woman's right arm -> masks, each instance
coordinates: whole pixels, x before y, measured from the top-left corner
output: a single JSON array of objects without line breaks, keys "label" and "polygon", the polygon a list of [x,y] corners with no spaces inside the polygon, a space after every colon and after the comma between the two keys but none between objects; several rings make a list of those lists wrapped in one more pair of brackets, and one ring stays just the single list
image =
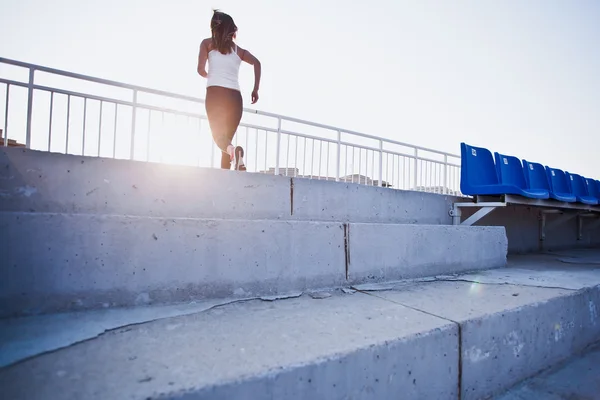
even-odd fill
[{"label": "woman's right arm", "polygon": [[198,59],[198,64],[197,68],[198,74],[205,78],[207,77],[206,66],[206,64],[208,56],[208,52],[209,40],[211,39],[206,39],[201,42],[200,47]]}]

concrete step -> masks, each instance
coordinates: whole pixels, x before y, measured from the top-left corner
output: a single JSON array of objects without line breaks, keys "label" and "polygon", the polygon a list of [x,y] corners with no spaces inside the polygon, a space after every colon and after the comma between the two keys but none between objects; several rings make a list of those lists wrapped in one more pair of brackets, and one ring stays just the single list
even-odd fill
[{"label": "concrete step", "polygon": [[345,183],[230,171],[91,157],[85,157],[12,148],[0,148],[0,211],[107,214],[177,218],[258,219],[300,220],[381,223],[452,224],[449,214],[453,197],[427,193],[404,191]]},{"label": "concrete step", "polygon": [[[481,399],[501,393],[519,382],[561,362],[600,338],[600,270],[597,265],[580,263],[575,270],[550,255],[539,258],[511,260],[510,267],[418,283],[398,282],[348,294],[335,290],[330,297],[304,295],[298,298],[267,302],[258,300],[242,301],[200,310],[143,323],[138,316],[139,309],[129,310],[131,326],[123,315],[112,326],[106,321],[87,330],[88,336],[74,338],[66,333],[85,332],[92,322],[80,313],[0,320],[0,337],[3,350],[17,361],[0,369],[0,384],[4,395],[11,399],[199,399],[349,399]],[[27,353],[25,344],[38,348]]]},{"label": "concrete step", "polygon": [[507,243],[504,228],[430,225],[358,224],[299,221],[193,219],[82,214],[0,212],[0,252],[3,256],[0,274],[0,317],[96,308],[169,303],[209,298],[269,296],[346,285],[444,274],[505,266]]}]

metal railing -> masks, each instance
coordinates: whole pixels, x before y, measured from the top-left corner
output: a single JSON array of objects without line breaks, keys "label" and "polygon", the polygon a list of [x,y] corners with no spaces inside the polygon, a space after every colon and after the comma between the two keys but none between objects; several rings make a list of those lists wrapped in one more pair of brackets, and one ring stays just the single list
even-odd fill
[{"label": "metal railing", "polygon": [[[79,74],[8,59],[0,57],[0,87],[4,85],[3,124],[4,145],[8,145],[8,138],[23,140],[27,148],[72,154],[211,167],[220,166],[220,152],[213,143],[205,112],[203,99]],[[243,117],[234,141],[245,148],[245,161],[248,171],[346,182],[447,194],[460,195],[460,156],[345,129],[266,112],[244,108]]]}]

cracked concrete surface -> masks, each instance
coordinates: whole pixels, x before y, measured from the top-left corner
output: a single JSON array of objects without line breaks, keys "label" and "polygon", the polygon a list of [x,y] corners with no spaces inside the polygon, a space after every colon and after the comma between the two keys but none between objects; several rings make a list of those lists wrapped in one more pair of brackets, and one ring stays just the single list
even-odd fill
[{"label": "cracked concrete surface", "polygon": [[[373,360],[356,352],[363,346],[375,346],[378,355],[385,354],[388,345],[381,345],[380,341],[409,343],[397,357],[413,354],[408,348],[426,346],[420,337],[430,337],[433,332],[443,332],[429,342],[440,354],[427,353],[427,368],[441,353],[447,355],[436,361],[447,370],[440,370],[444,387],[431,388],[468,399],[496,393],[541,370],[570,356],[573,351],[600,338],[600,269],[594,264],[564,264],[554,254],[512,258],[507,268],[457,276],[447,276],[381,284],[359,285],[336,292],[331,296],[291,294],[289,299],[244,300],[236,303],[206,302],[200,304],[103,311],[97,314],[89,313],[54,315],[0,321],[0,353],[5,360],[21,361],[0,370],[0,385],[8,387],[12,398],[47,398],[43,393],[61,393],[62,398],[94,397],[109,398],[115,395],[113,381],[123,385],[133,398],[158,398],[160,394],[193,393],[209,398],[213,395],[234,395],[238,390],[276,385],[293,378],[312,379],[313,384],[288,385],[299,394],[279,393],[286,396],[313,395],[315,390],[325,390],[324,383],[314,384],[320,366],[342,380],[332,365],[343,359],[348,370],[358,361],[370,367]],[[338,380],[338,384],[358,394],[368,385]],[[381,379],[382,368],[397,368],[386,363],[374,367],[372,378]],[[422,358],[414,353],[415,359],[408,366],[416,375]],[[408,397],[424,395],[426,388],[417,385]],[[238,349],[223,358],[221,353],[229,346]],[[118,358],[135,351],[134,360]],[[265,374],[276,377],[275,381],[259,378]],[[446,359],[453,351],[457,358]],[[566,255],[582,260],[582,255]]]},{"label": "cracked concrete surface", "polygon": [[[229,304],[236,301],[252,300],[257,298],[223,299],[202,301],[184,304],[112,309],[87,312],[79,312],[10,319],[0,319],[0,346],[3,350],[0,354],[0,368],[26,358],[64,347],[84,340],[88,340],[106,331],[134,324],[147,322],[158,319],[206,311],[212,307]],[[509,257],[509,268],[487,270],[474,274],[420,278],[391,282],[362,284],[343,289],[344,293],[358,291],[370,292],[396,290],[420,283],[433,282],[460,282],[484,285],[511,285],[575,290],[600,284],[600,277],[593,267],[584,263],[600,258],[596,249],[578,249],[545,254]],[[301,296],[303,292],[295,292],[284,295],[264,296],[260,300],[272,301]],[[561,261],[564,256],[573,259],[583,268],[565,268]],[[533,271],[544,272],[540,274],[531,275]]]},{"label": "cracked concrete surface", "polygon": [[[52,399],[176,398],[190,394],[196,399],[229,398],[246,398],[250,392],[256,398],[262,398],[268,390],[277,398],[295,399],[327,397],[340,399],[338,393],[357,398],[369,397],[388,398],[402,390],[410,398],[452,399],[457,397],[458,354],[455,325],[374,297],[356,293],[352,295],[339,294],[323,299],[313,299],[308,296],[273,302],[252,301],[237,303],[204,312],[161,320],[112,331],[93,340],[77,344],[0,370],[0,386],[7,398],[17,399]],[[437,376],[436,382],[424,384],[431,373]],[[375,363],[377,368],[364,368]]]},{"label": "cracked concrete surface", "polygon": [[300,297],[302,292],[295,292],[287,295],[265,296],[260,298],[207,300],[183,304],[110,309],[45,315],[8,319],[0,319],[0,368],[38,355],[57,350],[81,342],[92,339],[106,332],[130,326],[167,318],[205,312],[215,308],[239,302],[254,300],[272,301]]},{"label": "cracked concrete surface", "polygon": [[[433,277],[392,282],[372,283],[361,285],[353,285],[352,288],[363,291],[381,291],[397,289],[418,282],[461,282],[485,285],[506,285],[555,289],[579,290],[583,288],[600,285],[600,276],[598,272],[600,268],[595,262],[600,256],[597,249],[562,251],[559,255],[550,253],[508,257],[508,268],[503,268],[479,271],[475,273],[470,273],[450,275],[442,275]],[[564,256],[577,261],[570,265],[563,261]]]}]

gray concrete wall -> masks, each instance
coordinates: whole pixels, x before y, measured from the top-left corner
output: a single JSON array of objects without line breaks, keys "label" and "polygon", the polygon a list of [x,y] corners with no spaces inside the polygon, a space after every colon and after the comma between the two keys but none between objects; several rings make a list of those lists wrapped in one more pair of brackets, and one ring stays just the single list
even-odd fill
[{"label": "gray concrete wall", "polygon": [[[498,208],[480,220],[475,226],[505,226],[508,239],[508,254],[520,254],[551,250],[560,250],[564,249],[594,247],[600,246],[600,222],[596,219],[585,219],[583,227],[583,238],[578,240],[577,222],[573,213],[569,219],[564,220],[564,216],[552,214],[547,215],[547,222],[546,237],[544,241],[539,241],[539,216],[540,208],[523,206],[510,206],[503,208]],[[477,210],[463,209],[463,220]]]},{"label": "gray concrete wall", "polygon": [[355,224],[348,224],[349,234],[349,281],[353,284],[439,275],[491,268],[499,268],[506,266],[507,238],[503,227],[429,226],[419,226],[418,230],[409,225]]},{"label": "gray concrete wall", "polygon": [[105,214],[183,218],[278,219],[290,217],[290,179],[261,174],[243,174],[224,170],[178,166],[122,160],[76,156],[3,147],[0,151],[0,211]]},{"label": "gray concrete wall", "polygon": [[0,148],[0,211],[108,214],[165,217],[238,219],[272,219],[385,223],[452,224],[448,212],[454,198],[435,194],[405,191],[339,182],[313,180],[261,174],[243,174],[232,171],[90,157],[85,157],[12,148]]},{"label": "gray concrete wall", "polygon": [[304,179],[293,179],[293,206],[294,214],[291,218],[305,220],[326,220],[331,221],[385,223],[410,224],[453,224],[448,212],[457,197],[413,191],[407,191],[331,181]]},{"label": "gray concrete wall", "polygon": [[[449,213],[452,203],[461,199],[451,196],[374,187],[363,185],[258,174],[242,174],[230,171],[68,155],[35,151],[18,148],[0,148],[0,211],[108,214],[165,217],[243,219],[264,219],[413,224],[451,224]],[[541,247],[538,232],[538,209],[520,206],[498,209],[481,220],[477,225],[506,226],[509,254],[540,251]],[[549,250],[600,245],[600,224],[586,221],[583,240],[577,240],[577,228],[575,218],[549,229],[543,248]],[[474,210],[464,209],[464,219]],[[549,215],[548,220],[552,221],[558,216]]]},{"label": "gray concrete wall", "polygon": [[[531,268],[531,265],[486,272],[502,278],[498,284],[489,284],[485,277],[486,273],[460,277],[461,282],[435,282],[414,287],[403,287],[394,291],[378,292],[378,296],[456,323],[460,325],[461,373],[461,399],[468,400],[487,399],[583,350],[600,338],[600,321],[598,312],[600,301],[600,288],[597,284],[597,273],[593,274],[590,286],[576,290],[558,289],[561,284],[567,285],[576,281],[577,272],[563,275],[560,283],[546,288],[542,282],[547,275],[551,276],[558,270],[569,271],[570,267],[550,262],[537,264],[541,270],[532,270],[524,274],[520,267]],[[581,267],[578,272],[584,274],[594,267],[589,265]]]},{"label": "gray concrete wall", "polygon": [[590,312],[590,304],[600,304],[600,290],[594,288],[551,299],[543,303],[531,304],[524,307],[469,320],[461,324],[463,353],[462,396],[464,400],[485,398],[490,395],[499,393],[515,385],[525,377],[529,377],[566,359],[600,338],[600,324]]},{"label": "gray concrete wall", "polygon": [[344,230],[340,223],[312,222],[174,219],[80,214],[0,213],[0,252],[4,260],[0,269],[0,315],[61,311],[80,309],[167,303],[217,297],[250,297],[285,293],[312,288],[340,286],[345,279]]},{"label": "gray concrete wall", "polygon": [[[185,219],[81,214],[26,213],[0,212],[0,252],[3,256],[0,273],[0,316],[143,304],[169,303],[203,298],[232,297],[245,298],[340,286],[344,284],[453,273],[459,270],[477,270],[503,266],[506,260],[506,239],[503,228],[486,228],[430,225],[346,224],[334,222],[251,220]],[[446,254],[448,247],[456,250],[450,255]]]}]

